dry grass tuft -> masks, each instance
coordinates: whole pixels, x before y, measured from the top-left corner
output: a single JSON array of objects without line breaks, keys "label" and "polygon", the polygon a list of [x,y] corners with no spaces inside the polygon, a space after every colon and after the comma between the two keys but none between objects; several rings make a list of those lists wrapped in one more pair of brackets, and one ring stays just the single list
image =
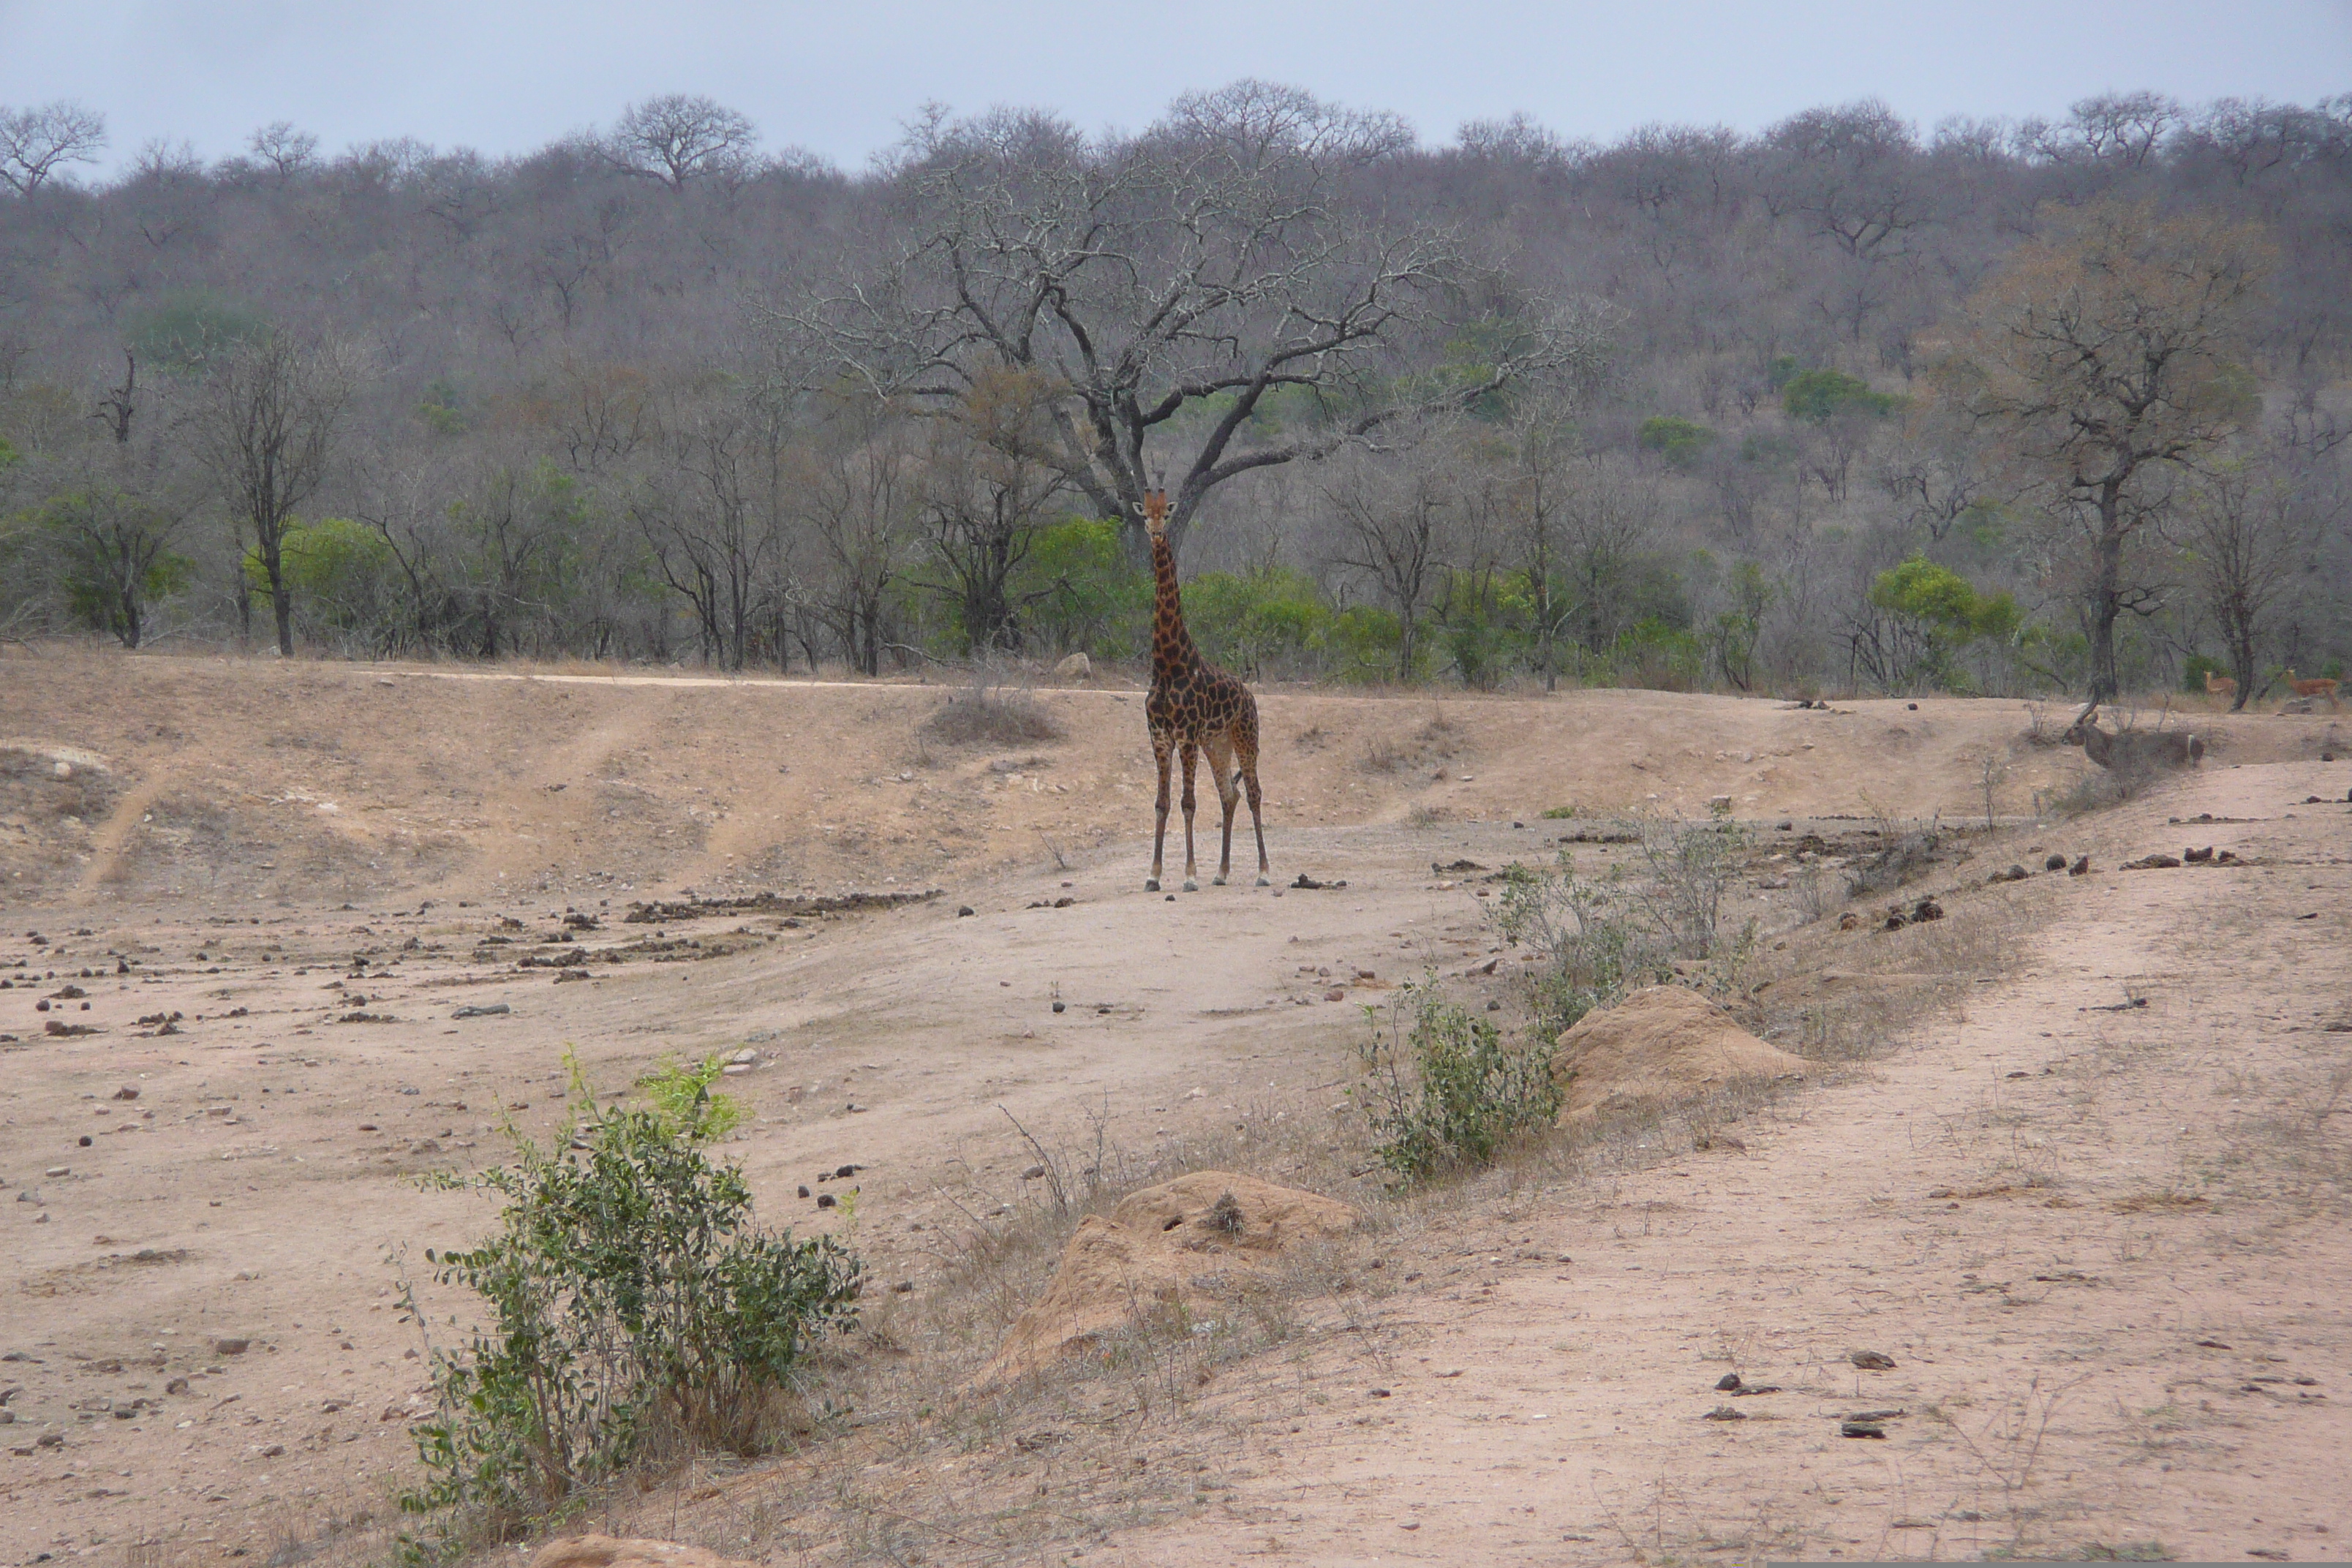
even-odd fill
[{"label": "dry grass tuft", "polygon": [[1011,745],[1061,739],[1065,732],[1060,721],[1025,689],[1008,688],[982,678],[961,693],[950,695],[920,726],[920,734],[949,745]]}]

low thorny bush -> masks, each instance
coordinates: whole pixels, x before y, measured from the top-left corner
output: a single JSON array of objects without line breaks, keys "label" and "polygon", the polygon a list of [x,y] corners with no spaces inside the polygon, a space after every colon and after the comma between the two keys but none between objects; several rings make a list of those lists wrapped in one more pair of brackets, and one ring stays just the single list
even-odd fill
[{"label": "low thorny bush", "polygon": [[1442,998],[1432,981],[1402,987],[1384,1017],[1368,1007],[1371,1034],[1360,1049],[1367,1079],[1352,1089],[1378,1140],[1374,1155],[1400,1184],[1423,1182],[1447,1170],[1488,1164],[1509,1144],[1549,1129],[1561,1104],[1548,1037],[1513,1043],[1494,1025]]},{"label": "low thorny bush", "polygon": [[924,722],[921,730],[929,737],[950,745],[980,743],[1011,745],[1061,738],[1064,731],[1059,721],[1027,690],[1000,686],[980,677],[963,692],[950,695]]},{"label": "low thorny bush", "polygon": [[1719,812],[1702,823],[1645,816],[1607,839],[1638,844],[1639,873],[1619,865],[1596,878],[1579,874],[1571,851],[1562,847],[1548,869],[1513,863],[1487,917],[1508,943],[1533,949],[1540,961],[1530,981],[1529,1008],[1537,1028],[1549,1037],[1571,1026],[1591,1010],[1612,1005],[1633,988],[1690,977],[1689,965],[1699,965],[1699,982],[1707,988],[1726,991],[1756,940],[1752,921],[1728,943],[1720,933],[1723,903],[1751,843],[1748,829]]},{"label": "low thorny bush", "polygon": [[[681,1440],[750,1453],[762,1446],[797,1366],[824,1331],[855,1325],[861,1264],[830,1237],[798,1240],[752,1226],[749,1187],[736,1167],[712,1163],[696,1144],[727,1121],[732,1102],[709,1092],[716,1062],[656,1074],[653,1110],[598,1109],[576,1074],[572,1122],[546,1147],[518,1137],[514,1163],[473,1175],[430,1178],[438,1187],[494,1192],[507,1199],[497,1232],[472,1248],[425,1253],[437,1283],[462,1286],[478,1297],[488,1321],[462,1347],[432,1352],[436,1415],[412,1429],[426,1479],[401,1499],[405,1512],[440,1515],[444,1541],[506,1537],[580,1489],[609,1478],[657,1440]],[[412,1556],[429,1559],[436,1550],[410,1539]],[[404,1304],[423,1322],[412,1290]]]}]

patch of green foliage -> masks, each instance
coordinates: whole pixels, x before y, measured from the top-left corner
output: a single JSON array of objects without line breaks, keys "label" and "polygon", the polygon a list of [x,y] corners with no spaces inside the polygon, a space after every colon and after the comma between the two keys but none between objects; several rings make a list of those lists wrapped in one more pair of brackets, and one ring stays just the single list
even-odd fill
[{"label": "patch of green foliage", "polygon": [[1969,644],[1981,640],[2008,645],[2023,637],[2023,616],[2011,593],[1981,594],[1961,574],[1916,553],[1875,578],[1868,595],[1871,604],[1895,616],[1917,641],[1915,677],[1948,689],[1966,685],[1954,663],[1955,656]]},{"label": "patch of green foliage", "polygon": [[1844,415],[1857,415],[1870,418],[1886,418],[1903,406],[1906,400],[1897,395],[1875,393],[1864,381],[1834,370],[1823,369],[1802,372],[1789,380],[1780,389],[1783,412],[1790,418],[1821,425]]},{"label": "patch of green foliage", "polygon": [[1485,1166],[1515,1142],[1537,1136],[1550,1126],[1561,1104],[1548,1037],[1514,1044],[1492,1023],[1443,999],[1431,980],[1402,988],[1384,1018],[1377,1009],[1366,1008],[1372,1032],[1360,1051],[1366,1079],[1351,1089],[1378,1138],[1374,1155],[1400,1184],[1420,1184],[1452,1170]]},{"label": "patch of green foliage", "polygon": [[700,1068],[658,1073],[656,1110],[598,1109],[574,1069],[573,1117],[548,1146],[517,1137],[513,1162],[470,1176],[441,1175],[430,1185],[496,1194],[506,1200],[496,1232],[472,1247],[425,1253],[436,1281],[473,1292],[483,1324],[459,1347],[434,1350],[430,1365],[438,1413],[411,1429],[425,1477],[400,1500],[404,1512],[438,1515],[441,1544],[406,1543],[419,1560],[484,1539],[505,1540],[578,1491],[612,1476],[657,1437],[756,1453],[770,1438],[779,1401],[820,1336],[853,1326],[862,1266],[829,1237],[802,1240],[754,1227],[742,1173],[708,1159],[695,1140],[715,1122],[705,1083],[680,1107],[676,1102]]},{"label": "patch of green foliage", "polygon": [[1578,815],[1577,807],[1571,805],[1546,808],[1540,815],[1542,820],[1573,820]]},{"label": "patch of green foliage", "polygon": [[1136,657],[1148,649],[1153,588],[1151,576],[1129,563],[1121,541],[1121,526],[1117,521],[1071,518],[1039,531],[1017,582],[1018,596],[1028,607],[1027,619],[1047,646],[1088,650],[1095,658],[1117,659]]},{"label": "patch of green foliage", "polygon": [[1333,616],[1314,581],[1302,574],[1276,566],[1241,574],[1206,573],[1183,584],[1187,625],[1204,655],[1219,664],[1251,677],[1271,668],[1302,669],[1323,652]]},{"label": "patch of green foliage", "polygon": [[637,1087],[672,1135],[697,1144],[720,1142],[740,1127],[747,1112],[738,1099],[711,1089],[724,1077],[725,1058],[715,1053],[691,1066],[665,1056],[653,1070],[639,1079]]},{"label": "patch of green foliage", "polygon": [[2205,678],[2209,673],[2218,677],[2231,677],[2231,671],[2228,662],[2192,652],[2184,661],[2181,689],[2184,692],[2203,695],[2206,691]]},{"label": "patch of green foliage", "polygon": [[1694,466],[1719,438],[1718,432],[1700,423],[1673,416],[1659,416],[1644,420],[1636,432],[1636,444],[1641,449],[1655,453],[1671,465],[1684,469]]},{"label": "patch of green foliage", "polygon": [[184,289],[168,295],[153,308],[133,318],[124,342],[142,365],[175,374],[200,375],[220,356],[268,336],[270,328],[264,316],[238,303],[203,289]]}]

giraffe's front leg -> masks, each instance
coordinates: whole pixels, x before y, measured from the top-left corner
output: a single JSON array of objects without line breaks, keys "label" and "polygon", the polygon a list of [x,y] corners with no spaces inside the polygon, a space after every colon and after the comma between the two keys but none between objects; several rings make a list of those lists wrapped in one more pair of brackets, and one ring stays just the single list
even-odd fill
[{"label": "giraffe's front leg", "polygon": [[1184,817],[1186,864],[1183,891],[1198,891],[1197,865],[1194,846],[1194,829],[1196,803],[1195,784],[1195,770],[1198,758],[1198,745],[1189,739],[1181,744],[1181,758],[1182,775],[1181,805]]},{"label": "giraffe's front leg", "polygon": [[1155,731],[1151,738],[1158,774],[1158,785],[1153,862],[1144,890],[1156,893],[1160,888],[1164,843],[1171,802],[1171,770],[1172,752],[1171,738]]}]

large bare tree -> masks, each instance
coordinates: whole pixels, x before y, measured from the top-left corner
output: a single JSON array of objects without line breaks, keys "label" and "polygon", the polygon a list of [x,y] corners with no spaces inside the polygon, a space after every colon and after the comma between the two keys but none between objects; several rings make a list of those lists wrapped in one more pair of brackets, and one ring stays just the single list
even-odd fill
[{"label": "large bare tree", "polygon": [[282,548],[288,525],[325,481],[335,434],[352,396],[352,368],[331,345],[308,342],[280,329],[221,357],[212,374],[207,405],[198,417],[202,455],[241,534],[249,529],[257,559],[270,590],[278,649],[286,657],[293,653],[291,596],[285,578]]},{"label": "large bare tree", "polygon": [[60,163],[93,162],[108,142],[103,114],[68,101],[60,100],[16,110],[0,104],[0,181],[21,195],[29,197],[56,174]]},{"label": "large bare tree", "polygon": [[2070,567],[2078,567],[2084,624],[2091,646],[2090,700],[2104,703],[2118,692],[2115,630],[2121,615],[2153,613],[2162,597],[2126,571],[2126,547],[2169,506],[2186,472],[2257,407],[2252,375],[2237,362],[2246,312],[2263,270],[2263,248],[2252,230],[2205,213],[2160,217],[2151,206],[2102,201],[2053,223],[2049,236],[2024,243],[1970,301],[1970,321],[1941,374],[1947,390],[2010,445],[2021,492],[2038,502]]},{"label": "large bare tree", "polygon": [[[1465,407],[1531,374],[1585,370],[1598,359],[1606,313],[1599,305],[1486,294],[1459,237],[1429,223],[1390,221],[1351,187],[1412,146],[1409,130],[1393,117],[1344,111],[1296,89],[1249,81],[1178,99],[1164,120],[1135,137],[1093,144],[1055,118],[1003,112],[960,121],[936,112],[915,129],[898,158],[898,208],[882,257],[779,310],[777,323],[815,378],[848,378],[874,395],[947,412],[991,372],[1014,371],[1054,386],[1054,460],[1101,516],[1124,518],[1134,559],[1147,551],[1136,510],[1147,487],[1171,490],[1170,541],[1178,546],[1205,498],[1220,484],[1257,468],[1325,456],[1409,413]],[[1411,374],[1396,351],[1412,339],[1425,352]]]},{"label": "large bare tree", "polygon": [[2286,454],[2264,442],[2207,465],[2189,489],[2180,513],[2179,535],[2190,575],[2228,652],[2236,689],[2232,710],[2241,710],[2259,693],[2257,655],[2271,628],[2273,613],[2289,593],[2308,557],[2312,531]]}]

